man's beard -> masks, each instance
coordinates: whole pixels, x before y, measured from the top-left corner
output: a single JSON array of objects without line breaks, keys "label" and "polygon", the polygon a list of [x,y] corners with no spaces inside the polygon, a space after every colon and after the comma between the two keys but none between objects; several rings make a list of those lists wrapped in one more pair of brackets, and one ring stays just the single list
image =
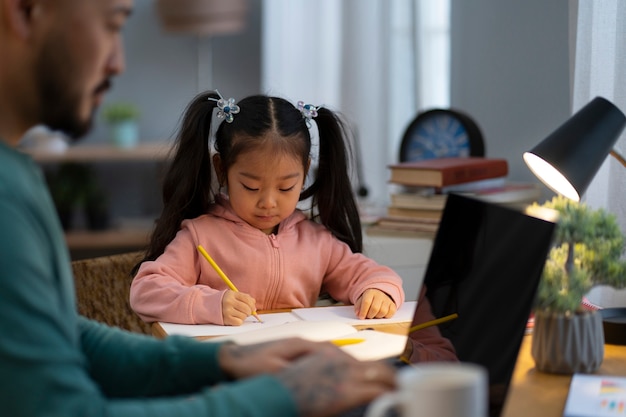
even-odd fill
[{"label": "man's beard", "polygon": [[37,85],[40,96],[40,121],[51,129],[62,131],[75,141],[88,133],[92,126],[93,113],[83,120],[80,115],[81,97],[79,86],[74,80],[71,55],[70,51],[62,52],[64,48],[54,48],[51,40],[44,48],[37,69]]}]

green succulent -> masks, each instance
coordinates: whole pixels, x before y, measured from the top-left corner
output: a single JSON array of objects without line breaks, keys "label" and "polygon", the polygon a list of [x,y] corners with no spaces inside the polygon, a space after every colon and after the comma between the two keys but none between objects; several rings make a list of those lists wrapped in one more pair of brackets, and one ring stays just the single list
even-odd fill
[{"label": "green succulent", "polygon": [[103,109],[102,117],[106,122],[111,123],[117,123],[125,121],[133,120],[137,120],[140,116],[140,112],[138,108],[135,104],[123,102],[119,102],[106,105]]},{"label": "green succulent", "polygon": [[618,288],[626,287],[626,262],[622,258],[625,246],[625,238],[614,216],[603,209],[593,209],[584,203],[578,203],[561,196],[557,196],[541,206],[559,211],[559,217],[553,241],[553,246],[550,251],[543,271],[537,294],[536,307],[557,312],[577,311],[580,307],[583,296],[593,287],[599,285],[606,285]]}]

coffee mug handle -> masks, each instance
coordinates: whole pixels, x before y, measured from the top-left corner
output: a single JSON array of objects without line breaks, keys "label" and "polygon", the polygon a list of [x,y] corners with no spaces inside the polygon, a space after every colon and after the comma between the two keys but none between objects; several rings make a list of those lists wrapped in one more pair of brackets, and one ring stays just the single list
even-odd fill
[{"label": "coffee mug handle", "polygon": [[397,391],[384,394],[375,399],[367,408],[364,417],[384,417],[387,411],[394,406],[401,404],[403,397],[400,391]]}]

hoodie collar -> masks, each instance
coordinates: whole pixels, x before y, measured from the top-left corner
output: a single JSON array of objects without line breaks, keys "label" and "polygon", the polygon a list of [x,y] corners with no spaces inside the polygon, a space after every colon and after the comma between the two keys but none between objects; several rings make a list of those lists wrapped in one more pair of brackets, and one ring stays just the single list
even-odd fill
[{"label": "hoodie collar", "polygon": [[[252,227],[235,213],[230,203],[228,196],[224,194],[219,194],[214,202],[209,209],[209,214],[219,217],[237,224],[240,224]],[[280,223],[279,228],[279,232],[289,231],[287,230],[294,228],[297,223],[307,220],[306,215],[299,210],[295,210],[291,215]]]}]

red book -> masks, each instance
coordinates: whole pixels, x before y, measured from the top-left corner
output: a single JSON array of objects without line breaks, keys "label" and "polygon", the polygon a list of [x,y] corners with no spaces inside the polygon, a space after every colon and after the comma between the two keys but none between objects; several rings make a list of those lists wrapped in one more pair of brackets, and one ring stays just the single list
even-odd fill
[{"label": "red book", "polygon": [[454,157],[450,158],[438,158],[419,161],[413,161],[394,164],[389,166],[391,173],[390,182],[405,185],[442,187],[486,179],[502,177],[508,175],[508,164],[506,159],[479,157]]}]

